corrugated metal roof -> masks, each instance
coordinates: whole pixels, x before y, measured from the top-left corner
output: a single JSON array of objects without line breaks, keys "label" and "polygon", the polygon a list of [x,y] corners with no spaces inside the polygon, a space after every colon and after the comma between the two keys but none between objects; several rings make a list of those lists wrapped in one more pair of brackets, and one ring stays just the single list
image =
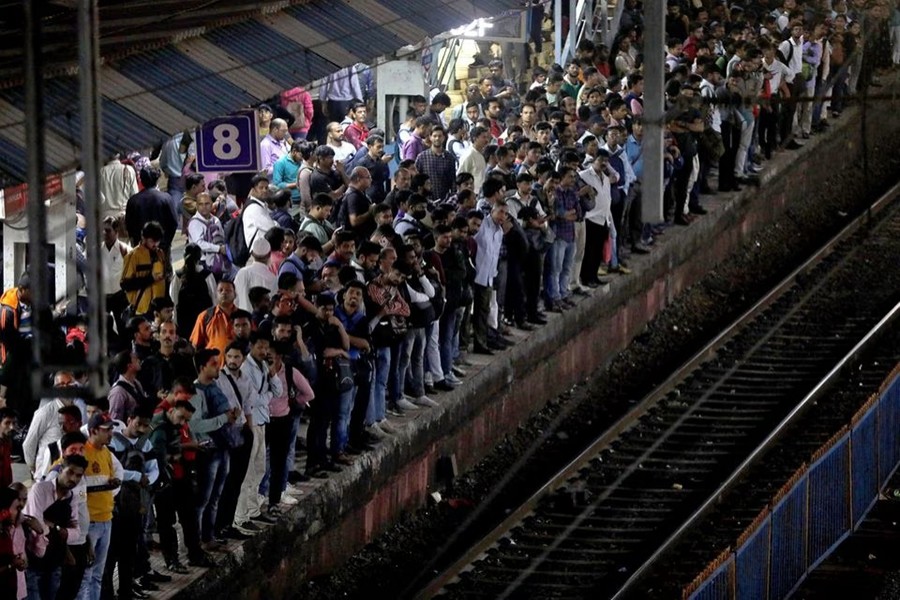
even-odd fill
[{"label": "corrugated metal roof", "polygon": [[286,89],[290,88],[298,84],[323,77],[334,70],[334,65],[324,60],[299,44],[268,27],[256,20],[250,20],[230,26],[215,30],[204,37],[223,49],[243,63],[262,73]]},{"label": "corrugated metal roof", "polygon": [[184,54],[205,68],[218,73],[237,87],[247,93],[261,100],[268,98],[280,92],[281,88],[267,77],[246,66],[219,47],[202,37],[198,37],[187,41],[177,47],[178,51]]},{"label": "corrugated metal roof", "polygon": [[453,7],[440,0],[420,0],[414,4],[409,3],[404,0],[379,0],[379,3],[389,8],[423,30],[443,32],[465,23],[472,21],[478,15],[464,15],[460,13]]},{"label": "corrugated metal roof", "polygon": [[350,52],[358,56],[379,56],[395,51],[409,42],[380,27],[370,18],[342,2],[332,2],[323,6],[313,5],[291,7],[285,10],[286,14],[323,33]]},{"label": "corrugated metal roof", "polygon": [[[280,10],[260,14],[259,4],[235,0],[235,13],[229,19],[223,4],[215,3],[218,19],[210,24],[211,29],[176,33],[187,37],[182,41],[106,63],[100,73],[104,121],[103,150],[147,148],[179,130],[256,103],[274,91],[308,84],[354,62],[367,62],[434,35],[471,22],[474,18],[501,14],[511,9],[522,9],[520,0],[311,0],[307,5],[291,0],[267,5]],[[51,169],[69,168],[77,160],[79,129],[77,78],[69,76],[47,80],[48,164]],[[0,91],[0,112],[7,110],[0,118],[0,169],[20,180],[25,178],[24,123],[24,93],[21,85]],[[195,0],[184,0],[193,7]]]},{"label": "corrugated metal roof", "polygon": [[201,123],[215,115],[223,115],[256,102],[254,98],[222,77],[200,65],[172,47],[165,47],[155,51],[127,58],[115,65],[115,70],[129,78],[142,83],[152,93],[164,99],[169,103]]},{"label": "corrugated metal roof", "polygon": [[27,160],[25,152],[15,144],[0,136],[0,173],[8,174],[7,178],[0,174],[0,182],[4,179],[10,179],[3,185],[13,185],[24,180],[27,172]]}]

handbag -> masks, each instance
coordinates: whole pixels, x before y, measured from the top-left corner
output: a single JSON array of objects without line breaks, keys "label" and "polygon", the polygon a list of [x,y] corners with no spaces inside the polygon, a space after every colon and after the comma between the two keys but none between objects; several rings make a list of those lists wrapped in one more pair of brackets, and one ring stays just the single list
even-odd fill
[{"label": "handbag", "polygon": [[148,288],[144,288],[138,295],[134,304],[129,304],[123,311],[121,316],[121,320],[123,324],[127,324],[133,317],[137,316],[137,306],[139,306],[142,298],[147,289]]},{"label": "handbag", "polygon": [[328,373],[334,390],[339,393],[344,393],[350,391],[354,385],[354,376],[352,366],[349,359],[342,357],[333,357],[326,362],[326,370]]},{"label": "handbag", "polygon": [[700,143],[709,158],[713,162],[718,161],[724,154],[725,150],[723,141],[720,135],[711,129],[705,129],[700,136]]},{"label": "handbag", "polygon": [[801,74],[802,78],[806,81],[812,80],[815,74],[815,69],[813,65],[804,61],[802,65]]}]

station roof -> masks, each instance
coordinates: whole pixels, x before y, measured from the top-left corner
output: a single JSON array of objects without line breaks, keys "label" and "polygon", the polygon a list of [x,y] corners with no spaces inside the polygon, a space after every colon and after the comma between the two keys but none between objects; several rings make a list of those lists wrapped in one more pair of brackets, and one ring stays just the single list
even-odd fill
[{"label": "station roof", "polygon": [[[173,133],[264,100],[296,85],[306,85],[354,63],[365,63],[480,18],[496,16],[524,8],[521,0],[190,0],[99,0],[103,151],[152,147]],[[79,114],[76,0],[49,0],[42,18],[47,162],[48,171],[65,170],[79,163]],[[0,119],[0,173],[9,183],[25,179],[24,19],[20,1],[0,0]]]}]

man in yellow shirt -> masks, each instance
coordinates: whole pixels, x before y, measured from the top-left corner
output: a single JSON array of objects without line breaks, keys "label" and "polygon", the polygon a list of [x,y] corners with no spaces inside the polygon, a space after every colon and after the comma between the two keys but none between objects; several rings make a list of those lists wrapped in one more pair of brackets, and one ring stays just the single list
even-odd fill
[{"label": "man in yellow shirt", "polygon": [[166,261],[165,253],[159,248],[159,244],[163,237],[163,230],[159,223],[152,221],[145,224],[142,230],[142,242],[127,254],[124,260],[121,285],[136,316],[147,314],[150,308],[150,304],[153,299],[166,296]]},{"label": "man in yellow shirt", "polygon": [[100,600],[102,579],[111,537],[114,497],[118,492],[124,473],[123,467],[107,447],[112,439],[114,423],[107,413],[97,413],[91,417],[88,423],[89,438],[84,448],[84,455],[89,465],[85,473],[87,487],[87,506],[90,518],[89,533],[90,543],[93,547],[94,562],[85,570],[79,597],[89,600]]}]

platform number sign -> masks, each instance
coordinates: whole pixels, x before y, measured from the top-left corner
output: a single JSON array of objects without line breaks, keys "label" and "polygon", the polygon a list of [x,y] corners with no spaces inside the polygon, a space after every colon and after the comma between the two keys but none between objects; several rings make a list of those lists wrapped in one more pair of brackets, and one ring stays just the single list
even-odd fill
[{"label": "platform number sign", "polygon": [[246,111],[208,121],[197,128],[197,167],[199,172],[257,172],[259,167],[259,142],[256,115],[255,111]]}]

